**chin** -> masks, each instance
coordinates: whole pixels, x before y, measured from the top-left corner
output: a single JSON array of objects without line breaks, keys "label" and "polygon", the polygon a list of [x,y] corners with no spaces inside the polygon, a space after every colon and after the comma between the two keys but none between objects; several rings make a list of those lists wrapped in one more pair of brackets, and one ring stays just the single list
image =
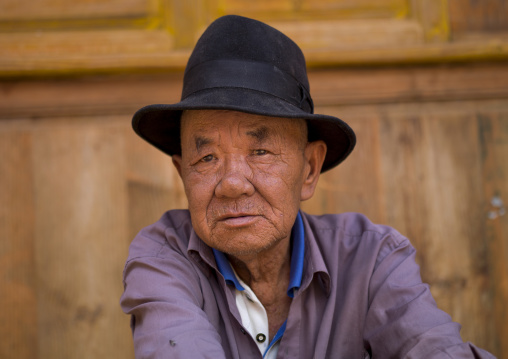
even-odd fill
[{"label": "chin", "polygon": [[275,246],[280,240],[273,238],[269,240],[265,237],[260,238],[249,233],[249,235],[243,235],[239,233],[235,235],[217,234],[216,239],[211,241],[211,246],[227,254],[234,256],[246,256],[257,255]]}]

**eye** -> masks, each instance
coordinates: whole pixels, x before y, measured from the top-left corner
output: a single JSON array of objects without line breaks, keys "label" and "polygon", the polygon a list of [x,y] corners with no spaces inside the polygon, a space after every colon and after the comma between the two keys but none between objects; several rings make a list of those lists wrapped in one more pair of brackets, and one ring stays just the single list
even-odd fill
[{"label": "eye", "polygon": [[253,151],[253,154],[257,156],[262,156],[267,154],[269,152],[266,150],[262,149],[258,149]]},{"label": "eye", "polygon": [[201,162],[211,162],[213,160],[214,156],[211,154],[210,154],[206,156],[201,159]]}]

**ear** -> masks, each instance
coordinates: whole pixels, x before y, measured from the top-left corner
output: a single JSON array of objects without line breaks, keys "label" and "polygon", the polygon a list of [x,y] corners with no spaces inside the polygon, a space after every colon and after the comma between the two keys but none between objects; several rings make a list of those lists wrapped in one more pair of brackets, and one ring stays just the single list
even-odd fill
[{"label": "ear", "polygon": [[182,171],[181,173],[182,165],[181,167],[182,162],[182,158],[181,155],[177,155],[176,154],[172,155],[172,162],[175,167],[176,168],[178,172],[180,177],[182,177]]},{"label": "ear", "polygon": [[305,158],[305,167],[303,183],[301,193],[301,202],[311,198],[313,195],[316,187],[327,150],[327,147],[324,141],[319,140],[307,143],[304,154]]}]

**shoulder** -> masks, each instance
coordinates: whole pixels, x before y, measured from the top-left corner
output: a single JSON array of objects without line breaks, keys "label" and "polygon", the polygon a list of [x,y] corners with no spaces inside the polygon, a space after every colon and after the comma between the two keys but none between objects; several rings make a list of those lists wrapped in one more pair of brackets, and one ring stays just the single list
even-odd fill
[{"label": "shoulder", "polygon": [[189,240],[192,230],[192,226],[188,210],[172,210],[164,213],[158,221],[140,230],[131,243],[129,250],[129,257],[128,261],[140,257],[155,256],[159,256],[163,249],[169,247],[177,251],[184,253],[187,249]]},{"label": "shoulder", "polygon": [[319,247],[321,253],[326,261],[331,261],[336,262],[338,258],[344,259],[353,257],[366,262],[371,262],[374,268],[389,254],[397,250],[404,252],[406,256],[414,252],[414,248],[410,244],[409,240],[392,227],[380,224],[376,224],[371,221],[364,215],[357,213],[343,213],[341,214],[329,214],[317,216],[307,214],[303,214],[303,218],[306,229],[306,236]]},{"label": "shoulder", "polygon": [[361,238],[366,236],[378,239],[379,240],[388,236],[392,237],[394,241],[399,243],[407,239],[392,227],[380,224],[376,224],[372,222],[363,214],[349,212],[351,213],[316,215],[303,214],[304,219],[308,224],[309,228],[314,232],[324,234],[328,233],[341,236]]}]

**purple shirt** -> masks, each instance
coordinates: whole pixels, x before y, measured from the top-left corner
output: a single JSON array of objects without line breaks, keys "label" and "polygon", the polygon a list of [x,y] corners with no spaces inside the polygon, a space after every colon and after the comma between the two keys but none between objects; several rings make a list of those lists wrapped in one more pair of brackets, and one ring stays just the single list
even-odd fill
[{"label": "purple shirt", "polygon": [[[362,215],[349,213],[336,215],[313,216],[302,213],[305,240],[304,263],[301,286],[295,291],[277,357],[294,359],[351,358],[377,357],[382,358],[494,358],[490,354],[469,343],[463,343],[459,333],[460,325],[451,321],[450,316],[437,308],[427,285],[422,283],[418,265],[414,262],[415,250],[408,240],[390,227],[372,224]],[[167,211],[158,222],[142,230],[132,242],[124,273],[125,291],[120,302],[125,313],[131,314],[136,358],[211,358],[261,358],[261,354],[253,339],[242,326],[235,300],[235,287],[227,284],[217,267],[212,249],[199,239],[192,228],[188,210]]]}]

